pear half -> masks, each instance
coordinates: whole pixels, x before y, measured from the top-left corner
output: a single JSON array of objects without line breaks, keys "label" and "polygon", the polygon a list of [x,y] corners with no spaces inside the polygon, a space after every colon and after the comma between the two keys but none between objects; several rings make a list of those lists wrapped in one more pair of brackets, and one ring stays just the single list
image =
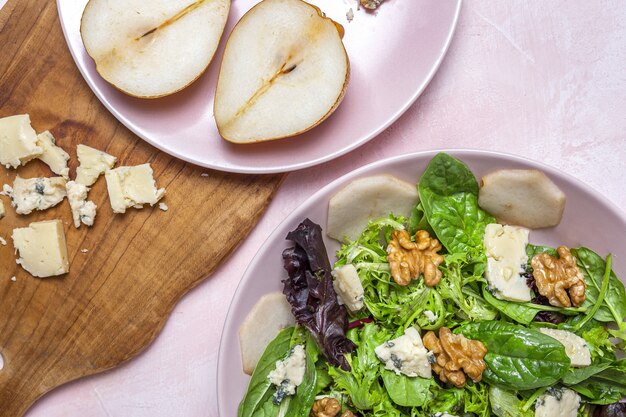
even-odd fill
[{"label": "pear half", "polygon": [[81,35],[86,50],[95,62],[97,71],[104,79],[123,92],[141,98],[156,98],[174,93],[186,87],[201,75],[209,64],[217,48],[229,14],[230,0],[90,0],[83,13],[81,23]]},{"label": "pear half", "polygon": [[317,8],[301,0],[264,0],[247,12],[233,30],[226,45],[215,94],[214,111],[217,126],[222,138],[235,143],[251,143],[283,138],[299,134],[316,126],[329,116],[338,106],[342,99],[349,80],[349,60],[342,41],[343,27],[327,17]]}]

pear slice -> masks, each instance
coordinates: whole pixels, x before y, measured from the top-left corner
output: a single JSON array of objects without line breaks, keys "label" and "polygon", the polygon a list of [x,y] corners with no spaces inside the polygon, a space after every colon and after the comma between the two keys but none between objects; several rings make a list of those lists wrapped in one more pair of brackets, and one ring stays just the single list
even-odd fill
[{"label": "pear slice", "polygon": [[104,79],[123,92],[141,98],[156,98],[174,93],[186,87],[201,75],[209,64],[217,48],[229,14],[230,0],[90,0],[83,13],[80,30],[85,49],[95,62],[97,71]]},{"label": "pear slice", "polygon": [[390,175],[377,175],[354,180],[334,195],[329,201],[326,232],[328,236],[341,242],[356,240],[368,224],[369,220],[391,213],[408,217],[419,199],[418,191],[415,185],[399,179]]},{"label": "pear slice", "polygon": [[322,122],[338,107],[344,95],[349,79],[349,60],[342,41],[343,27],[325,16],[318,8],[300,0],[263,0],[245,14],[233,30],[226,45],[215,94],[214,111],[217,126],[222,138],[235,143],[252,143],[288,137],[307,131]]}]

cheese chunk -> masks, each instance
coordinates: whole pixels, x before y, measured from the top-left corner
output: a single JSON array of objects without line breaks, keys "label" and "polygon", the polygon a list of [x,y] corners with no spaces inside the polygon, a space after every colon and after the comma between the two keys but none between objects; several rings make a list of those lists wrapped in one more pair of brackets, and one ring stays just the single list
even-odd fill
[{"label": "cheese chunk", "polygon": [[572,367],[583,367],[591,365],[591,352],[585,340],[574,333],[564,330],[545,328],[540,328],[539,331],[544,334],[549,336],[555,339],[564,345],[566,353],[570,359]]},{"label": "cheese chunk", "polygon": [[363,308],[364,304],[364,290],[356,269],[351,263],[331,271],[334,278],[333,285],[338,298],[339,304],[344,304],[351,312],[355,312]]},{"label": "cheese chunk", "polygon": [[43,151],[41,147],[37,145],[37,136],[35,130],[31,127],[29,114],[11,116],[0,119],[0,164],[4,165],[8,168],[16,168],[41,155]]},{"label": "cheese chunk", "polygon": [[268,378],[271,383],[277,387],[274,397],[275,403],[280,403],[285,396],[290,395],[294,395],[298,386],[302,383],[306,367],[306,356],[304,346],[300,344],[293,346],[286,359],[277,361],[274,369],[268,374]]},{"label": "cheese chunk", "polygon": [[90,186],[94,184],[100,175],[110,169],[112,169],[117,160],[117,158],[104,152],[85,145],[79,144],[77,147],[77,155],[80,165],[77,169],[76,182],[86,186]]},{"label": "cheese chunk", "polygon": [[578,414],[578,409],[580,406],[580,396],[572,390],[565,388],[550,388],[536,400],[535,411],[535,417],[576,417]]},{"label": "cheese chunk", "polygon": [[417,330],[413,327],[409,327],[402,336],[386,342],[375,348],[375,353],[379,360],[385,363],[385,369],[393,371],[397,374],[403,374],[412,377],[419,376],[425,378],[431,378],[432,374],[429,358],[430,354],[424,346],[421,338]]},{"label": "cheese chunk", "polygon": [[59,220],[32,222],[28,227],[22,228],[14,229],[12,236],[15,248],[20,257],[17,261],[24,269],[34,276],[42,278],[61,275],[69,272],[69,265],[66,242],[62,222]]},{"label": "cheese chunk", "polygon": [[128,207],[142,208],[144,204],[149,204],[153,206],[162,198],[165,193],[165,189],[157,189],[155,181],[153,178],[153,171],[149,164],[135,166],[121,167],[111,170],[106,171],[105,175],[111,206],[114,213],[124,213]]},{"label": "cheese chunk", "polygon": [[82,184],[77,183],[74,181],[68,181],[66,187],[67,195],[71,210],[75,227],[79,228],[82,223],[88,226],[92,226],[95,219],[97,206],[91,201],[87,201],[87,197],[89,188]]},{"label": "cheese chunk", "polygon": [[526,251],[528,240],[529,230],[524,228],[493,223],[486,226],[484,237],[484,244],[488,262],[485,276],[489,284],[489,289],[494,292],[495,297],[500,299],[519,302],[526,302],[531,300],[531,290],[523,274],[528,258]]},{"label": "cheese chunk", "polygon": [[3,203],[1,199],[0,202],[0,219],[2,219],[5,215],[5,208]]},{"label": "cheese chunk", "polygon": [[54,173],[68,179],[69,177],[69,169],[67,164],[70,158],[69,154],[55,144],[55,138],[48,130],[37,135],[37,144],[43,151],[41,155],[37,157],[49,166]]},{"label": "cheese chunk", "polygon": [[25,179],[17,176],[14,182],[12,196],[14,205],[18,214],[29,214],[34,210],[45,210],[60,203],[66,195],[66,181],[63,177],[41,178],[35,178]]}]

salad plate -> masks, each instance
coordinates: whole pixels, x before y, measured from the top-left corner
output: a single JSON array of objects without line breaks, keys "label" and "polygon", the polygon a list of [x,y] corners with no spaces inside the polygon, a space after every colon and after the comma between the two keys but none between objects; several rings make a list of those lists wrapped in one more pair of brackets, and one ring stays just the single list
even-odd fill
[{"label": "salad plate", "polygon": [[[326,228],[329,199],[354,179],[380,174],[389,174],[411,183],[416,184],[429,163],[438,152],[430,151],[396,157],[374,163],[347,174],[318,191],[286,218],[265,242],[247,269],[237,289],[226,319],[219,350],[217,387],[219,416],[237,416],[238,406],[245,394],[250,378],[242,370],[242,362],[238,336],[239,328],[257,301],[266,294],[283,290],[282,280],[288,278],[283,266],[282,251],[294,245],[285,237],[306,218]],[[618,277],[626,277],[626,216],[615,206],[581,181],[556,169],[524,158],[495,152],[471,150],[451,150],[445,152],[465,163],[477,178],[499,169],[536,169],[544,172],[566,195],[566,203],[562,219],[558,226],[552,228],[531,230],[529,243],[554,247],[561,245],[572,247],[586,246],[603,257],[612,252],[612,269]],[[323,234],[331,266],[337,260],[336,253],[341,247],[339,243]]]},{"label": "salad plate", "polygon": [[[390,1],[381,5],[375,13],[357,9],[358,0],[333,1],[309,0],[313,4],[320,7],[329,17],[343,25],[345,29],[344,43],[350,59],[351,75],[345,97],[338,109],[329,119],[310,131],[296,137],[255,144],[235,145],[220,138],[213,118],[213,99],[224,45],[235,24],[259,0],[238,0],[232,2],[229,18],[217,52],[207,71],[194,83],[180,92],[160,99],[144,100],[126,96],[106,82],[98,75],[93,62],[84,49],[80,34],[80,22],[87,0],[57,0],[59,14],[66,41],[76,64],[90,88],[109,111],[122,123],[141,138],[167,153],[194,164],[222,171],[246,173],[268,173],[285,172],[315,165],[333,159],[350,151],[372,139],[404,113],[422,92],[437,70],[451,41],[460,10],[461,0]],[[355,16],[348,22],[348,14],[351,9]]]}]

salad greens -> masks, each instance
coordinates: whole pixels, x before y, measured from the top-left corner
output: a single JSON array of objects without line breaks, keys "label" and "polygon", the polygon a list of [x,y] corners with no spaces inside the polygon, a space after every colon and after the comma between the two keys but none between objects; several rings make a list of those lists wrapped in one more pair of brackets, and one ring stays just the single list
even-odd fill
[{"label": "salad greens", "polygon": [[[285,251],[282,258],[289,277],[284,280],[284,291],[298,324],[281,332],[266,349],[252,376],[248,390],[239,408],[239,417],[308,416],[315,398],[328,397],[337,399],[343,411],[349,410],[360,416],[430,417],[444,415],[473,417],[533,417],[537,401],[544,393],[557,392],[563,387],[573,390],[582,397],[578,416],[607,416],[626,407],[615,405],[626,393],[626,359],[620,359],[626,334],[626,290],[612,269],[611,255],[604,258],[585,247],[570,249],[586,282],[586,301],[579,307],[562,308],[549,305],[536,291],[530,258],[539,253],[558,254],[554,248],[527,244],[529,263],[524,267],[533,298],[530,302],[516,302],[497,298],[486,280],[487,257],[483,241],[486,226],[497,221],[478,206],[479,183],[467,166],[450,155],[441,153],[433,158],[417,185],[420,200],[407,218],[394,212],[371,221],[356,240],[345,242],[336,254],[335,269],[351,263],[355,267],[362,286],[365,309],[351,314],[338,302],[333,286],[330,266],[319,226],[307,219],[286,237],[296,245]],[[484,358],[486,368],[479,383],[470,380],[461,388],[442,383],[434,372],[431,378],[413,377],[387,370],[374,349],[401,336],[412,325],[421,333],[446,327],[468,338],[481,341],[488,351]],[[387,246],[394,230],[408,230],[411,235],[425,229],[442,243],[444,261],[439,267],[444,277],[437,286],[428,288],[420,278],[403,287],[394,282],[387,259]],[[268,378],[277,361],[285,359],[295,344],[304,344],[306,352],[305,376],[294,394],[276,402],[277,389]],[[572,367],[565,346],[559,341],[539,331],[542,326],[571,331],[583,339],[592,356],[590,366]]]}]

